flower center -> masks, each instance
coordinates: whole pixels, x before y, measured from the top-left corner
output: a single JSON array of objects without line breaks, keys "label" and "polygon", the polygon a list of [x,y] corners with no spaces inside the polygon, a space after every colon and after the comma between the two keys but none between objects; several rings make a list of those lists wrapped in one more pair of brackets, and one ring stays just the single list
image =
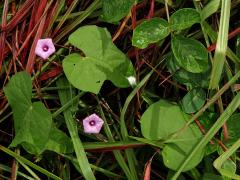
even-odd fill
[{"label": "flower center", "polygon": [[49,49],[50,48],[46,45],[45,44],[42,48],[44,52],[47,52]]},{"label": "flower center", "polygon": [[97,123],[93,120],[89,122],[90,127],[91,126],[93,126]]}]

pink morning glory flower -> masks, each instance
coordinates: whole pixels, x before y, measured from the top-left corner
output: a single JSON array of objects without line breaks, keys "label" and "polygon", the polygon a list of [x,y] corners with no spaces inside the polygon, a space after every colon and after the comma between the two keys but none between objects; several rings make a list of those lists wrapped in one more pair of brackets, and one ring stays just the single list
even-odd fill
[{"label": "pink morning glory flower", "polygon": [[48,38],[44,39],[39,39],[36,46],[35,53],[39,56],[44,59],[46,59],[56,51],[55,47],[51,38]]},{"label": "pink morning glory flower", "polygon": [[89,116],[84,119],[83,122],[84,132],[87,133],[99,133],[104,123],[104,122],[100,117],[95,114],[93,114]]}]

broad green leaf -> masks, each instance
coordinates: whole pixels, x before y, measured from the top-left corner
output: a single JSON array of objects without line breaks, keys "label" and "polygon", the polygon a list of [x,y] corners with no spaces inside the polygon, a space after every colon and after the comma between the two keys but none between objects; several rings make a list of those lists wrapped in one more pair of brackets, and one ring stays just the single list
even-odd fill
[{"label": "broad green leaf", "polygon": [[187,86],[191,89],[195,87],[197,87],[208,88],[210,77],[210,67],[206,72],[200,73],[192,73],[187,71],[179,66],[177,61],[173,54],[171,53],[169,57],[167,59],[167,65],[168,69],[171,73],[173,76],[174,80],[181,84],[183,84]]},{"label": "broad green leaf", "polygon": [[66,76],[69,81],[78,89],[95,93],[98,93],[102,85],[105,80],[109,80],[115,85],[122,88],[131,86],[130,85],[126,77],[134,76],[134,69],[131,62],[112,42],[111,37],[109,33],[106,29],[92,25],[90,26],[85,26],[80,28],[70,35],[69,42],[78,48],[82,50],[86,57],[82,57],[76,54],[71,54],[64,59],[63,64],[63,69]]},{"label": "broad green leaf", "polygon": [[20,72],[13,76],[10,80],[6,87],[4,87],[4,91],[9,103],[12,108],[14,120],[15,136],[10,146],[14,147],[20,144],[24,147],[25,150],[32,154],[41,154],[45,150],[54,151],[58,153],[69,153],[73,152],[73,148],[71,140],[62,132],[56,128],[52,126],[52,118],[51,114],[42,102],[31,102],[32,92],[32,83],[31,78],[29,74],[25,72]]},{"label": "broad green leaf", "polygon": [[[182,112],[179,106],[164,100],[160,100],[149,107],[144,113],[141,118],[141,129],[142,133],[145,138],[153,140],[168,139],[170,135],[171,135],[181,129],[186,123],[190,116]],[[202,134],[194,124],[182,132],[169,143],[164,147],[162,152],[164,164],[169,168],[175,170],[178,168],[197,143]],[[198,155],[185,167],[184,171],[188,170],[196,166],[201,160],[203,156],[203,152],[200,148]]]},{"label": "broad green leaf", "polygon": [[186,113],[194,113],[196,112],[204,105],[205,101],[206,95],[203,89],[199,88],[194,88],[186,94],[183,98],[181,102],[182,110]]},{"label": "broad green leaf", "polygon": [[[186,139],[177,143],[174,143],[168,144],[164,147],[162,151],[163,161],[166,167],[167,167],[173,170],[177,170],[184,161],[186,158],[197,144],[199,139],[196,139],[196,137],[189,137],[189,140]],[[198,153],[188,164],[184,169],[183,171],[187,171],[190,170],[195,167],[200,163],[202,159],[204,154],[204,150],[199,148]],[[200,136],[198,133],[198,137]]]},{"label": "broad green leaf", "polygon": [[166,20],[159,18],[153,18],[149,20],[145,20],[134,29],[133,34],[132,42],[133,46],[135,46],[142,49],[146,48],[149,44],[158,42],[159,41],[163,39],[169,35],[170,31],[168,22]]},{"label": "broad green leaf", "polygon": [[32,154],[39,154],[39,151],[44,151],[46,150],[53,151],[60,154],[66,154],[71,153],[74,151],[72,142],[70,138],[64,133],[58,129],[54,127],[52,127],[50,132],[49,135],[48,140],[45,145],[44,149],[42,149],[42,150],[31,144],[25,142],[21,143],[25,150]]},{"label": "broad green leaf", "polygon": [[43,151],[48,139],[52,124],[52,118],[50,113],[45,107],[42,102],[37,102],[31,103],[31,94],[32,88],[30,75],[25,72],[20,72],[12,77],[7,85],[4,89],[5,94],[7,97],[8,101],[11,106],[13,111],[15,130],[15,137],[12,142],[10,146],[16,146],[22,143],[29,144],[29,146],[33,147],[35,153],[39,154]]},{"label": "broad green leaf", "polygon": [[108,22],[112,23],[117,22],[127,15],[130,11],[131,8],[135,1],[136,0],[102,0],[103,13],[102,18],[107,22]]},{"label": "broad green leaf", "polygon": [[46,150],[55,151],[53,152],[59,153],[66,154],[74,152],[74,150],[72,142],[70,138],[64,133],[58,129],[54,127],[52,127],[50,133],[49,139],[45,147]]},{"label": "broad green leaf", "polygon": [[[182,112],[180,108],[176,105],[164,100],[161,100],[151,105],[144,113],[141,118],[141,131],[144,137],[151,140],[158,140],[167,138],[182,127],[183,122],[187,122],[186,121],[189,117],[188,115]],[[179,120],[176,119],[177,116]]]},{"label": "broad green leaf", "polygon": [[[75,54],[71,54],[65,58],[63,63],[64,71],[67,77],[74,87],[76,87],[84,91],[89,91],[94,93],[98,93],[103,83],[106,79],[106,75],[92,62],[92,58],[87,57],[83,57],[78,54],[74,53]],[[91,82],[93,83],[88,83]]]},{"label": "broad green leaf", "polygon": [[[11,79],[7,85],[4,89],[5,94],[7,97],[8,101],[12,108],[16,108],[19,107],[19,104],[18,104],[20,101],[25,109],[31,105],[31,101],[30,100],[32,96],[32,85],[31,78],[29,74],[25,72],[20,72],[11,77]],[[19,118],[21,117],[17,117],[15,118]]]},{"label": "broad green leaf", "polygon": [[173,36],[172,39],[171,47],[174,55],[179,65],[186,70],[193,73],[199,73],[207,71],[209,67],[208,58],[208,53],[206,49],[201,43],[196,40],[188,38],[182,37],[184,36]]},{"label": "broad green leaf", "polygon": [[170,18],[171,30],[176,31],[182,30],[188,28],[192,26],[193,24],[198,23],[201,21],[200,15],[195,9],[187,8],[183,8],[179,10],[172,14]]},{"label": "broad green leaf", "polygon": [[22,143],[28,143],[33,146],[34,146],[35,150],[35,151],[34,155],[36,153],[40,154],[43,151],[46,144],[47,143],[51,128],[52,122],[52,118],[50,113],[45,107],[42,102],[35,102],[25,111],[24,112],[21,108],[13,110],[14,113],[15,111],[17,115],[18,114],[22,113],[23,117],[21,120],[22,126],[18,129],[16,129],[16,134],[11,144],[14,147]]}]

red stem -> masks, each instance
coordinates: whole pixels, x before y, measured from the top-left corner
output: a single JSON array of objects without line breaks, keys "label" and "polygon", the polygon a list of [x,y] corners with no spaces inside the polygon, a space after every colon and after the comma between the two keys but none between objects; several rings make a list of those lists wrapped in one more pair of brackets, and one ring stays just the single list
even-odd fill
[{"label": "red stem", "polygon": [[151,0],[151,2],[150,9],[148,14],[147,19],[151,19],[152,18],[154,14],[154,10],[155,0]]},{"label": "red stem", "polygon": [[[230,32],[228,36],[228,40],[231,39],[237,35],[240,34],[240,28],[235,29],[234,31]],[[216,46],[216,43],[213,44],[208,47],[208,52],[213,52],[211,51],[215,50]]]}]

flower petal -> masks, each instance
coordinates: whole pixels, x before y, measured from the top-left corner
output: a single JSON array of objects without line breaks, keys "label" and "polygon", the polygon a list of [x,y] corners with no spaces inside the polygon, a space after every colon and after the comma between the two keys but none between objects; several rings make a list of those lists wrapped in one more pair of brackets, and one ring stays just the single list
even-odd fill
[{"label": "flower petal", "polygon": [[[99,133],[104,123],[104,122],[100,117],[95,114],[93,114],[89,116],[84,119],[83,122],[84,132],[87,133]],[[95,121],[95,125],[91,125],[90,123],[91,121]]]},{"label": "flower petal", "polygon": [[[55,47],[51,38],[47,38],[45,39],[39,39],[36,46],[35,51],[36,54],[41,57],[41,58],[46,59],[56,51]],[[47,45],[48,49],[44,51],[44,47],[46,47]]]}]

